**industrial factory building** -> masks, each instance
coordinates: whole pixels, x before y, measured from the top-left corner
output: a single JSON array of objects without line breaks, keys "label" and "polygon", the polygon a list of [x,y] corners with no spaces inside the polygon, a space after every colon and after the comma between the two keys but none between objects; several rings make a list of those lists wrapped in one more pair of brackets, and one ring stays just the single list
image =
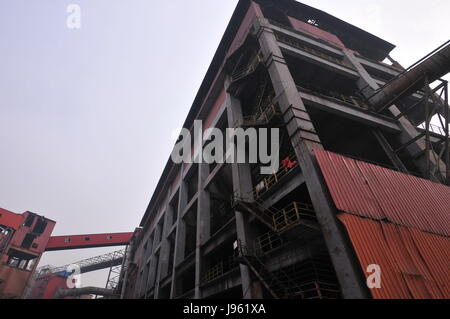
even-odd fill
[{"label": "industrial factory building", "polygon": [[175,163],[169,159],[131,245],[122,283],[122,298],[166,299],[171,298],[288,298],[311,299],[338,298],[450,298],[450,262],[448,256],[450,241],[449,117],[447,83],[439,78],[450,72],[450,44],[445,44],[407,69],[389,56],[394,45],[329,14],[292,0],[240,0],[237,6],[184,124],[184,129],[193,130],[195,120],[202,120],[204,130],[211,128],[278,128],[280,133],[279,170],[270,175],[261,175],[261,163]]},{"label": "industrial factory building", "polygon": [[[450,40],[411,66],[402,65],[390,56],[394,45],[329,14],[293,0],[240,0],[233,14],[183,126],[186,132],[203,135],[200,141],[189,142],[189,152],[182,150],[191,160],[178,163],[170,156],[139,226],[134,232],[63,236],[50,236],[56,222],[29,212],[21,215],[0,208],[0,298],[87,298],[97,295],[107,298],[142,299],[450,299],[450,167],[448,83],[441,78],[450,72]],[[69,266],[35,268],[42,254],[48,251],[126,245],[122,250],[76,262],[81,274],[101,269],[110,269],[106,287],[68,287]],[[238,161],[237,147],[226,138],[229,129],[241,132],[245,138],[241,145],[247,150],[269,151],[276,154],[278,165],[267,173],[264,159]],[[214,162],[202,160],[203,150],[213,144],[223,146],[227,153]],[[275,136],[279,146],[263,142]],[[222,133],[211,136],[212,127]],[[177,146],[185,139],[181,133]],[[217,149],[214,158],[222,156]],[[195,131],[200,120],[200,132]]]}]

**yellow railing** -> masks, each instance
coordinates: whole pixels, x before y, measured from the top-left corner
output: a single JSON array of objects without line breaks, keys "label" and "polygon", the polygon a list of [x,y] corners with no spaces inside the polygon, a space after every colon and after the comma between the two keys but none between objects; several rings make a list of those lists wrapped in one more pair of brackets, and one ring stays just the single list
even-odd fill
[{"label": "yellow railing", "polygon": [[203,283],[207,283],[212,281],[218,278],[234,268],[234,266],[238,266],[237,258],[234,256],[230,256],[229,258],[223,261],[221,261],[208,269],[204,275],[203,278]]},{"label": "yellow railing", "polygon": [[255,251],[256,251],[258,255],[263,255],[273,250],[282,246],[283,245],[283,241],[281,237],[279,235],[272,231],[269,232],[258,237],[255,241]]},{"label": "yellow railing", "polygon": [[285,208],[279,211],[273,216],[273,220],[274,230],[277,232],[281,232],[286,230],[300,223],[305,220],[315,220],[316,218],[313,206],[312,205],[296,202],[294,202]]},{"label": "yellow railing", "polygon": [[290,167],[282,167],[280,170],[273,174],[266,177],[259,181],[254,189],[253,194],[253,195],[255,199],[259,199],[261,195],[268,191],[269,189],[298,165],[295,155],[288,156],[292,162],[297,162],[297,163],[294,167],[288,168]]},{"label": "yellow railing", "polygon": [[269,103],[266,107],[262,108],[263,107],[259,107],[256,113],[250,116],[244,117],[243,121],[243,125],[252,126],[254,126],[260,124],[266,124],[270,122],[274,117],[282,115],[281,114],[277,105],[273,103]]}]

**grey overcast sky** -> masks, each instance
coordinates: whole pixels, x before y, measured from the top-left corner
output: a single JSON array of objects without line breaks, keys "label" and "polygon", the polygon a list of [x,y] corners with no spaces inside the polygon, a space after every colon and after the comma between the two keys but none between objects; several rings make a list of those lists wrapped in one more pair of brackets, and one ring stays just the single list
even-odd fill
[{"label": "grey overcast sky", "polygon": [[[163,1],[141,0],[0,0],[0,207],[19,213],[29,210],[57,221],[54,235],[131,231],[138,225],[171,151],[171,132],[182,125],[238,0],[179,0]],[[330,13],[397,45],[391,56],[407,67],[450,38],[449,0],[433,0],[429,2],[414,0],[306,0],[305,3]],[[117,249],[117,248],[94,249],[46,253],[40,264],[62,265]],[[71,2],[81,6],[81,30],[66,28],[66,8]],[[83,275],[83,285],[105,286],[106,271]]]}]

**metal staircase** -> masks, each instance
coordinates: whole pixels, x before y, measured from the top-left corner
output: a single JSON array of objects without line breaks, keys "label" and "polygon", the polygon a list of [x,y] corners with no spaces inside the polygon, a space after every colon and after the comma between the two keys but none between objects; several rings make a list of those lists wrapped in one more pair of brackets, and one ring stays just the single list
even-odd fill
[{"label": "metal staircase", "polygon": [[278,299],[296,298],[305,299],[335,299],[340,297],[340,291],[328,257],[319,255],[311,257],[298,265],[278,270],[273,272],[269,271],[264,262],[264,257],[268,255],[259,250],[253,250],[243,244],[239,240],[238,246],[240,263],[247,265],[273,298]]},{"label": "metal staircase", "polygon": [[239,241],[239,254],[241,262],[249,267],[251,270],[272,296],[273,298],[278,299],[283,299],[288,297],[289,293],[287,288],[280,279],[267,269],[261,258],[257,256],[257,254]]}]

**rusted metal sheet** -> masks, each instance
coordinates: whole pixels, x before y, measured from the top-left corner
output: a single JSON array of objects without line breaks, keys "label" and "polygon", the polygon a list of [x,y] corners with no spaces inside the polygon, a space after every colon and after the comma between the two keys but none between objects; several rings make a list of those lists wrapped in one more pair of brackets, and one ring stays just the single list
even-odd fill
[{"label": "rusted metal sheet", "polygon": [[0,225],[17,230],[21,225],[22,224],[24,219],[23,215],[19,214],[16,214],[7,210],[0,208]]},{"label": "rusted metal sheet", "polygon": [[16,299],[20,298],[23,294],[29,280],[33,272],[10,267],[5,265],[0,265],[0,299]]},{"label": "rusted metal sheet", "polygon": [[370,289],[372,296],[377,299],[445,299],[450,298],[450,259],[448,255],[450,248],[450,238],[421,231],[413,228],[391,224],[386,222],[367,219],[343,213],[338,216],[345,226],[360,262],[364,274],[368,277],[373,272],[368,272],[368,265],[379,265],[381,270],[381,288]]},{"label": "rusted metal sheet", "polygon": [[450,187],[439,184],[413,176],[404,174],[375,165],[352,159],[333,153],[321,150],[315,150],[315,154],[335,204],[339,210],[345,212],[378,220],[383,220],[402,225],[417,228],[424,231],[449,236],[450,232]]}]

